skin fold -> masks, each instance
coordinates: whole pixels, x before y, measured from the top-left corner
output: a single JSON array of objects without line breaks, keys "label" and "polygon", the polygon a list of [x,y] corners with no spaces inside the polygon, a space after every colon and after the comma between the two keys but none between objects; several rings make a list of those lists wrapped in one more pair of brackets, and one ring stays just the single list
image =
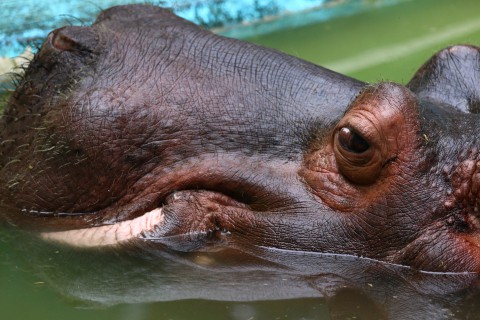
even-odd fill
[{"label": "skin fold", "polygon": [[480,192],[479,132],[480,92],[480,48],[464,45],[447,48],[434,55],[405,86],[394,83],[367,84],[285,54],[245,42],[218,36],[178,17],[167,10],[147,5],[128,5],[104,10],[91,27],[64,27],[51,32],[9,100],[0,123],[0,216],[7,224],[37,232],[44,238],[79,246],[109,246],[135,242],[159,243],[180,251],[213,250],[220,247],[258,247],[355,255],[431,271],[480,271],[480,217],[478,212]]}]

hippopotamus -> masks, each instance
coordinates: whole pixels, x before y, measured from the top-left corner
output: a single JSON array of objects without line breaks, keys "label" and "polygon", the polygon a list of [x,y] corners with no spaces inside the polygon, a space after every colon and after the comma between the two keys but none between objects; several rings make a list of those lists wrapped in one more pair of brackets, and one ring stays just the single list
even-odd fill
[{"label": "hippopotamus", "polygon": [[452,46],[439,52],[426,62],[406,85],[391,82],[365,83],[272,49],[216,35],[174,15],[171,11],[150,5],[116,6],[100,13],[92,26],[67,26],[51,32],[35,56],[6,105],[0,126],[0,215],[5,224],[37,234],[39,241],[59,242],[67,246],[99,248],[141,243],[163,250],[190,252],[252,247],[358,256],[427,271],[480,272],[480,131],[480,48],[469,45]]}]

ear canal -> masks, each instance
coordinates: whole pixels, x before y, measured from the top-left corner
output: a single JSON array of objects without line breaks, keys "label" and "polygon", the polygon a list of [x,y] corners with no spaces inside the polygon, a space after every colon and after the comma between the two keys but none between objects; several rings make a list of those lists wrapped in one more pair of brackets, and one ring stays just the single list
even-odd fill
[{"label": "ear canal", "polygon": [[52,44],[57,50],[64,51],[84,51],[93,52],[98,45],[99,41],[98,37],[92,29],[88,27],[72,26],[64,27],[54,30],[50,35],[50,40]]},{"label": "ear canal", "polygon": [[418,70],[407,86],[411,90],[416,93],[419,99],[432,101],[452,107],[457,110],[466,113],[472,113],[476,114],[480,113],[480,48],[475,46],[463,45],[458,45],[444,49],[436,54]]}]

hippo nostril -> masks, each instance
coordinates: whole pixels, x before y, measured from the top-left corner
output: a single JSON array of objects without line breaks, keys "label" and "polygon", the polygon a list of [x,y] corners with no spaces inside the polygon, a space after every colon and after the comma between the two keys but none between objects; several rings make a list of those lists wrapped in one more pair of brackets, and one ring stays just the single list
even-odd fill
[{"label": "hippo nostril", "polygon": [[98,37],[91,28],[87,27],[76,27],[72,26],[70,27],[64,27],[56,30],[51,33],[49,38],[52,46],[56,49],[62,51],[82,51],[93,52],[98,43]]}]

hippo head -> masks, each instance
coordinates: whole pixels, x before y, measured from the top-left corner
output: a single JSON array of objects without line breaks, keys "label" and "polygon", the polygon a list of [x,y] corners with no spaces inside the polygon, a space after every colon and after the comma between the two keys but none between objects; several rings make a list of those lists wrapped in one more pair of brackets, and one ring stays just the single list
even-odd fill
[{"label": "hippo head", "polygon": [[101,13],[92,27],[64,27],[51,32],[9,100],[0,124],[0,204],[2,221],[37,232],[41,238],[81,247],[120,246],[127,243],[142,243],[181,251],[208,250],[224,247],[262,247],[355,255],[435,271],[480,271],[480,155],[479,146],[480,48],[459,45],[439,52],[421,68],[407,86],[392,83],[366,84],[276,51],[210,33],[160,8],[144,5],[115,7]]}]

